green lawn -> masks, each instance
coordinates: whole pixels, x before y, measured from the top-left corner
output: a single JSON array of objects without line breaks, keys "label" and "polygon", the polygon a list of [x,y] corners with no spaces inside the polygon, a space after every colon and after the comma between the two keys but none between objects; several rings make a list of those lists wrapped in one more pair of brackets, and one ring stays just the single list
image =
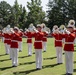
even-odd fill
[{"label": "green lawn", "polygon": [[[65,75],[65,63],[64,61],[64,64],[60,65],[56,65],[56,52],[54,46],[53,42],[54,44],[54,39],[53,38],[49,38],[48,40],[47,47],[47,52],[43,52],[43,66],[42,70],[36,70],[35,62],[35,58],[34,49],[33,50],[33,55],[30,57],[28,57],[28,55],[26,39],[24,37],[23,42],[23,51],[21,52],[19,52],[19,56],[18,60],[19,58],[19,63],[18,67],[16,67],[12,68],[12,64],[10,59],[9,61],[9,55],[5,55],[5,53],[4,44],[0,42],[0,75]],[[76,75],[76,50],[74,53],[74,75]],[[64,59],[64,54],[63,57]],[[63,60],[65,61],[65,59]]]}]

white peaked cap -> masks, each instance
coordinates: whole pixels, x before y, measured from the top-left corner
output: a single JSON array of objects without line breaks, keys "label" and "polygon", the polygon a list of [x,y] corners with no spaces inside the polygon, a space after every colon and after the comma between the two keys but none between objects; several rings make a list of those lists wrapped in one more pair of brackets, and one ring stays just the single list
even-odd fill
[{"label": "white peaked cap", "polygon": [[62,25],[58,28],[62,29],[65,28],[65,25]]},{"label": "white peaked cap", "polygon": [[43,27],[44,26],[45,27],[46,26],[45,23],[42,23],[41,26]]},{"label": "white peaked cap", "polygon": [[20,29],[20,31],[23,31],[23,29]]},{"label": "white peaked cap", "polygon": [[[74,28],[75,26],[75,21],[74,20],[70,20],[67,27],[71,27]],[[73,23],[73,24],[72,25],[72,23]]]},{"label": "white peaked cap", "polygon": [[8,28],[10,28],[10,25],[7,25]]},{"label": "white peaked cap", "polygon": [[42,27],[41,24],[37,24],[37,27]]},{"label": "white peaked cap", "polygon": [[74,28],[74,25],[69,25],[66,27],[70,27]]},{"label": "white peaked cap", "polygon": [[33,23],[32,22],[29,26],[29,27],[33,27]]},{"label": "white peaked cap", "polygon": [[54,25],[53,28],[58,28],[58,26],[56,25]]},{"label": "white peaked cap", "polygon": [[71,20],[70,19],[69,24],[73,23],[75,26],[75,20]]},{"label": "white peaked cap", "polygon": [[19,28],[17,27],[15,27],[13,28],[19,30]]}]

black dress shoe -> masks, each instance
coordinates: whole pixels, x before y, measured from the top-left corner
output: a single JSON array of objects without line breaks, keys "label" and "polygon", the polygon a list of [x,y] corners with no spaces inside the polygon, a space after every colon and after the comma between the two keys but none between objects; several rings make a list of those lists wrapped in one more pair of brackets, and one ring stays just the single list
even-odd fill
[{"label": "black dress shoe", "polygon": [[68,75],[68,73],[65,74]]},{"label": "black dress shoe", "polygon": [[19,52],[22,52],[20,49]]},{"label": "black dress shoe", "polygon": [[15,65],[11,66],[14,67],[14,66]]},{"label": "black dress shoe", "polygon": [[41,70],[41,68],[36,68],[36,70]]},{"label": "black dress shoe", "polygon": [[42,51],[45,52],[47,51]]},{"label": "black dress shoe", "polygon": [[68,73],[68,75],[74,75],[72,73]]},{"label": "black dress shoe", "polygon": [[31,56],[33,55],[29,55],[27,56]]},{"label": "black dress shoe", "polygon": [[5,55],[9,55],[7,52]]},{"label": "black dress shoe", "polygon": [[66,73],[66,75],[74,75],[71,73]]},{"label": "black dress shoe", "polygon": [[57,65],[60,65],[60,63],[57,63]]},{"label": "black dress shoe", "polygon": [[35,69],[38,70],[38,68]]},{"label": "black dress shoe", "polygon": [[12,60],[12,58],[9,59]]},{"label": "black dress shoe", "polygon": [[56,63],[59,65],[64,64],[62,63]]},{"label": "black dress shoe", "polygon": [[64,63],[60,63],[58,64],[62,64]]},{"label": "black dress shoe", "polygon": [[15,65],[11,66],[14,67],[18,67]]}]

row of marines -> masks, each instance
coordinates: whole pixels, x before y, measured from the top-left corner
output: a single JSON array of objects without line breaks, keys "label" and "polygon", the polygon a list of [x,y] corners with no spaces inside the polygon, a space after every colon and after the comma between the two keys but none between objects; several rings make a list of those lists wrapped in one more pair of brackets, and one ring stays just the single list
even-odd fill
[{"label": "row of marines", "polygon": [[58,26],[56,25],[54,26],[51,34],[50,33],[50,29],[45,26],[45,24],[38,24],[36,28],[32,25],[34,24],[30,24],[29,28],[24,30],[26,31],[24,33],[21,28],[20,31],[18,27],[10,28],[9,24],[6,28],[3,29],[3,35],[1,32],[1,34],[4,38],[4,39],[6,54],[9,54],[10,55],[10,59],[12,59],[12,66],[14,67],[18,66],[18,51],[20,51],[21,53],[22,49],[22,36],[26,36],[27,37],[28,51],[28,55],[31,56],[32,54],[32,37],[35,37],[34,47],[35,49],[36,65],[36,68],[37,70],[42,69],[42,49],[43,49],[45,53],[47,49],[46,50],[47,44],[46,46],[47,40],[47,38],[48,34],[52,35],[55,39],[55,43],[53,44],[55,44],[57,59],[57,64],[61,64],[63,63],[62,52],[63,42],[64,44],[65,57],[66,71],[66,75],[72,75],[73,73],[73,59],[74,45],[74,41],[76,36],[75,35],[76,31],[75,26],[75,22],[74,20],[70,20],[67,27],[66,26],[66,29],[64,25],[61,25],[58,29]]}]

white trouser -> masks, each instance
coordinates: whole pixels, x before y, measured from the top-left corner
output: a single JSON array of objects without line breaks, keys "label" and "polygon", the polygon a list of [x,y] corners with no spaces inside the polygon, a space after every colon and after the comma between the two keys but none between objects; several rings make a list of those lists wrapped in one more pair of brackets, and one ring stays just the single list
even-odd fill
[{"label": "white trouser", "polygon": [[32,55],[32,43],[28,43],[28,55]]},{"label": "white trouser", "polygon": [[16,48],[11,48],[12,56],[12,64],[13,66],[17,66],[18,64],[18,49]]},{"label": "white trouser", "polygon": [[37,49],[35,50],[36,60],[36,68],[42,68],[42,49]]},{"label": "white trouser", "polygon": [[9,52],[10,58],[11,59],[12,59],[11,52],[10,44],[9,46],[7,43],[7,48]]},{"label": "white trouser", "polygon": [[10,47],[9,51],[10,59],[12,59],[12,51]]},{"label": "white trouser", "polygon": [[57,59],[57,63],[63,63],[62,56],[62,47],[56,47],[56,51]]},{"label": "white trouser", "polygon": [[2,42],[4,42],[4,37],[2,37]]},{"label": "white trouser", "polygon": [[43,51],[46,51],[47,46],[47,42],[43,42]]},{"label": "white trouser", "polygon": [[7,48],[9,52],[10,58],[11,59],[12,58],[11,56],[11,52],[10,48],[11,50],[10,45],[7,44]]},{"label": "white trouser", "polygon": [[74,44],[76,44],[76,39],[75,37]]},{"label": "white trouser", "polygon": [[66,73],[73,73],[73,52],[71,52],[65,51],[65,61],[66,69]]},{"label": "white trouser", "polygon": [[7,43],[5,43],[5,48],[6,54],[9,54],[9,48],[7,47],[9,47]]},{"label": "white trouser", "polygon": [[63,37],[62,42],[65,43],[65,38],[64,39]]},{"label": "white trouser", "polygon": [[19,51],[22,51],[22,41],[19,41],[18,44]]}]

